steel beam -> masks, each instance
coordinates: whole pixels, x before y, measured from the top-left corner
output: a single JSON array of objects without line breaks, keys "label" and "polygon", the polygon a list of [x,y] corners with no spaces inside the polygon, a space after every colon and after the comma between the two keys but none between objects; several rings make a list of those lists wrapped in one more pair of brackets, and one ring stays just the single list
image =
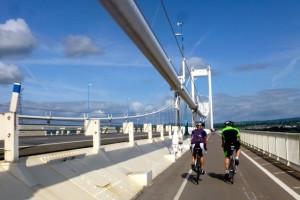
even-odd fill
[{"label": "steel beam", "polygon": [[162,76],[169,84],[171,89],[177,91],[182,99],[186,102],[189,107],[196,112],[201,116],[203,116],[197,105],[192,98],[188,92],[184,85],[182,85],[177,73],[165,53],[145,19],[137,6],[133,0],[98,0],[123,30],[153,65]]}]

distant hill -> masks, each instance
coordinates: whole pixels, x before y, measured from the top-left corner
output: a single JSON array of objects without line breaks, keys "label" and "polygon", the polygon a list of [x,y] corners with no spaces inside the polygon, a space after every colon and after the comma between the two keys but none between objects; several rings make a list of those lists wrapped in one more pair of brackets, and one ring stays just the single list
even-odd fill
[{"label": "distant hill", "polygon": [[[235,126],[241,129],[252,130],[266,131],[281,132],[293,132],[300,133],[300,116],[295,118],[278,119],[272,120],[253,121],[249,121],[235,122]],[[224,127],[224,123],[216,123],[215,126],[216,129],[220,129]]]},{"label": "distant hill", "polygon": [[242,124],[240,125],[245,124],[250,125],[257,124],[255,125],[260,124],[287,124],[300,123],[300,117],[297,117],[295,118],[278,119],[272,120],[254,121],[251,121],[237,122],[237,124]]}]

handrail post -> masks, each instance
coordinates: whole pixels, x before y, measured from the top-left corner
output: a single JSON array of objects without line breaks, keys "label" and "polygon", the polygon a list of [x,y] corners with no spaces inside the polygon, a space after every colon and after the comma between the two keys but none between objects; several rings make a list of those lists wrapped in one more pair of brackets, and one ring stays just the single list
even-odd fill
[{"label": "handrail post", "polygon": [[17,108],[18,104],[19,96],[21,89],[21,84],[19,83],[14,83],[13,89],[10,106],[10,112],[4,114],[3,121],[3,130],[5,135],[4,154],[4,158],[6,162],[17,162],[19,158],[19,142],[18,121]]}]

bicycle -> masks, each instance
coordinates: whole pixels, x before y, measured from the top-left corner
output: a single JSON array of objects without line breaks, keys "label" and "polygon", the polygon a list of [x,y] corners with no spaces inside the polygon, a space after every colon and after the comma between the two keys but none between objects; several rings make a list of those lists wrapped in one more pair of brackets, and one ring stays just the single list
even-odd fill
[{"label": "bicycle", "polygon": [[236,170],[235,160],[234,155],[235,146],[233,145],[229,146],[231,147],[230,153],[230,157],[229,172],[229,177],[228,179],[233,185],[234,181],[234,177]]},{"label": "bicycle", "polygon": [[195,161],[195,165],[196,179],[197,177],[196,181],[198,185],[200,177],[201,171],[200,160],[201,150],[200,146],[198,147],[194,147],[194,149],[196,156]]}]

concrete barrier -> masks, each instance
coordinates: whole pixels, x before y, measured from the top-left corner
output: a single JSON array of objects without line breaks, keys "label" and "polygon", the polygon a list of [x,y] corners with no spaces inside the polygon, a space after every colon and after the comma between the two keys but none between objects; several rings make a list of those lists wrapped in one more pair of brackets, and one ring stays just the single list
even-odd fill
[{"label": "concrete barrier", "polygon": [[[169,139],[162,140],[159,138],[153,138],[151,142],[148,139],[135,141],[133,147],[127,142],[101,146],[96,153],[92,148],[87,148],[20,158],[19,162],[9,164],[4,162],[0,162],[0,171],[2,184],[0,188],[0,199],[93,199],[123,199],[125,200],[134,198],[142,189],[145,186],[151,185],[152,181],[162,172],[168,168],[176,159],[172,153],[172,141]],[[18,190],[10,189],[12,188],[18,188]]]},{"label": "concrete barrier", "polygon": [[139,184],[142,186],[149,186],[152,182],[152,171],[143,172],[141,171],[137,171],[139,172],[134,172],[130,174],[129,173],[129,177],[130,177],[134,180]]}]

